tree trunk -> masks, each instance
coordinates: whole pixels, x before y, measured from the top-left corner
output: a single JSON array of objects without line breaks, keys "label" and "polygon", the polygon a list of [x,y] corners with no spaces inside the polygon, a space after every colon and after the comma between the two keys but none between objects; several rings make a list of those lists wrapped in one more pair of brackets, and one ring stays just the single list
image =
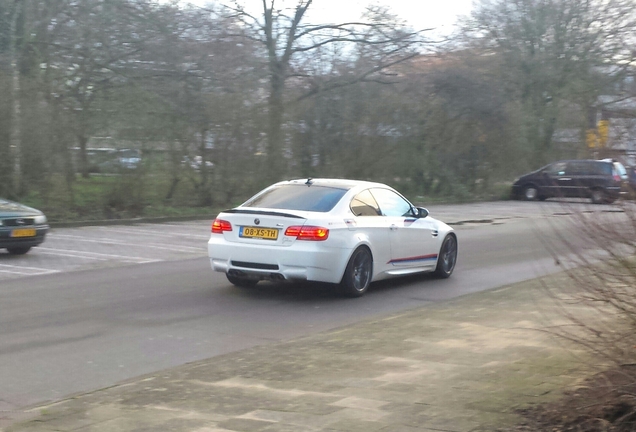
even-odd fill
[{"label": "tree trunk", "polygon": [[205,206],[211,205],[212,201],[211,187],[210,183],[209,178],[208,168],[206,164],[207,160],[206,155],[207,154],[206,143],[207,130],[202,128],[201,132],[201,136],[199,144],[199,152],[201,156],[201,163],[199,167],[200,179],[200,187],[199,191],[200,195],[200,205]]},{"label": "tree trunk", "polygon": [[178,177],[173,177],[171,180],[170,186],[168,192],[163,200],[169,202],[172,198],[181,179]]},{"label": "tree trunk", "polygon": [[11,18],[9,51],[12,74],[11,96],[12,114],[10,140],[11,146],[14,150],[14,193],[18,196],[22,188],[21,157],[21,143],[20,124],[21,117],[20,94],[20,73],[18,65],[17,42],[17,21],[22,9],[23,0],[15,0],[14,5],[14,10]]},{"label": "tree trunk", "polygon": [[281,71],[276,71],[271,78],[271,93],[268,102],[268,124],[267,147],[266,166],[264,170],[267,182],[273,183],[284,178],[285,174],[285,160],[283,156],[283,139],[282,126],[284,115],[284,103],[283,99],[284,79]]},{"label": "tree trunk", "polygon": [[79,134],[77,137],[79,145],[79,170],[83,178],[89,178],[89,169],[87,155],[87,146],[88,138],[83,134]]}]

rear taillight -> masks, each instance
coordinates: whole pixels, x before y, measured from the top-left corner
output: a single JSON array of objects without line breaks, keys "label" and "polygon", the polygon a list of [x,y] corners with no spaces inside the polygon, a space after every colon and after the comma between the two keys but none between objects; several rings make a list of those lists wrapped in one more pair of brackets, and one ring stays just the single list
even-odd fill
[{"label": "rear taillight", "polygon": [[619,175],[615,174],[613,175],[614,181],[619,182],[621,181],[621,177]]},{"label": "rear taillight", "polygon": [[329,229],[321,227],[315,226],[289,226],[285,232],[285,236],[295,237],[299,240],[316,241],[323,241],[327,239],[329,234]]},{"label": "rear taillight", "polygon": [[220,219],[215,219],[212,224],[211,231],[212,233],[221,234],[226,231],[232,231],[232,226],[230,222]]}]

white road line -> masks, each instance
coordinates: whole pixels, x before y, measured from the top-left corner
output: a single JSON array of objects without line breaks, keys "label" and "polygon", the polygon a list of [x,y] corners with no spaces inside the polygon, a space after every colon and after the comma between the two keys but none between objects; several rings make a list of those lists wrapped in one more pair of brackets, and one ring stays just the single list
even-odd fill
[{"label": "white road line", "polygon": [[107,258],[91,257],[87,256],[71,254],[60,253],[56,252],[49,252],[40,250],[40,253],[43,254],[59,256],[64,256],[78,258],[83,259],[96,260],[105,261],[109,259]]},{"label": "white road line", "polygon": [[[159,262],[163,260],[159,259],[153,259],[140,257],[136,257],[114,254],[109,254],[94,252],[63,249],[57,249],[38,246],[38,249],[44,253],[55,254],[60,254],[66,253],[70,256],[74,256],[79,258],[96,259],[117,259],[123,261],[141,263]],[[51,251],[49,252],[43,252],[45,251]],[[95,257],[91,257],[92,254]],[[101,257],[107,257],[105,258],[99,258]],[[71,255],[76,254],[78,255]]]},{"label": "white road line", "polygon": [[6,273],[20,275],[36,275],[39,273],[30,273],[13,271],[5,270],[1,270],[0,268],[0,273]]},{"label": "white road line", "polygon": [[147,245],[153,248],[157,248],[164,249],[175,252],[190,253],[197,252],[203,254],[207,254],[207,242],[198,247],[188,246],[171,246],[166,248],[162,247],[162,244],[148,243]]},{"label": "white road line", "polygon": [[173,227],[177,228],[188,227],[197,227],[206,226],[208,230],[211,228],[211,224],[214,218],[215,217],[211,217],[208,221],[205,222],[205,224],[200,221],[196,222],[192,222],[176,224],[165,223],[157,224],[158,225],[151,224],[139,225],[142,226],[156,226]]},{"label": "white road line", "polygon": [[206,250],[206,245],[202,245],[201,247],[179,246],[164,246],[160,244],[146,243],[143,244],[123,242],[105,238],[89,239],[81,236],[58,234],[48,234],[48,238],[66,238],[74,240],[92,243],[110,244],[117,245],[141,247],[148,247],[150,246],[155,249],[161,249],[171,251],[184,252],[201,251],[201,252]]},{"label": "white road line", "polygon": [[1,270],[0,268],[0,273],[5,273],[19,275],[40,275],[57,273],[60,271],[52,271],[32,272],[21,272],[17,271]]},{"label": "white road line", "polygon": [[[17,270],[4,270],[0,268],[0,272],[6,273],[10,273],[28,275],[36,275],[43,274],[58,273],[60,270],[53,270],[33,267],[25,266],[19,266],[3,264],[0,264],[0,267],[7,267],[13,269],[19,269]],[[31,272],[27,273],[23,271],[23,272],[17,271],[21,269],[29,270],[33,270],[36,272]]]},{"label": "white road line", "polygon": [[140,234],[161,237],[167,237],[173,238],[175,237],[182,238],[203,239],[201,240],[209,239],[209,235],[196,234],[174,233],[157,232],[157,230],[133,228],[123,228],[103,227],[99,227],[97,229],[112,232],[118,232],[125,233]]}]

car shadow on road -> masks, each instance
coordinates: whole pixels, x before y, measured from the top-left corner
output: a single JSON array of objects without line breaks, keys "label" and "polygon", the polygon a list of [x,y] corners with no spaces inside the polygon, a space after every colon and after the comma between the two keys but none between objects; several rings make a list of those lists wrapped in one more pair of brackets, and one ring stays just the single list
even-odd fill
[{"label": "car shadow on road", "polygon": [[3,260],[11,260],[24,259],[25,257],[29,257],[29,255],[27,255],[21,254],[23,255],[16,254],[12,254],[4,250],[0,249],[0,259]]},{"label": "car shadow on road", "polygon": [[[338,285],[318,282],[277,282],[261,281],[257,286],[248,288],[231,287],[233,293],[254,299],[262,299],[304,303],[308,302],[319,301],[329,302],[334,301],[355,301],[359,299],[345,296],[340,289]],[[368,291],[363,297],[372,297],[388,295],[406,288],[412,288],[417,284],[425,284],[439,279],[430,273],[426,273],[388,279],[372,283]]]},{"label": "car shadow on road", "polygon": [[256,299],[280,300],[292,302],[309,302],[319,300],[330,301],[344,298],[340,293],[337,286],[325,283],[303,282],[280,282],[260,281],[257,286],[246,288],[230,286],[233,294]]}]

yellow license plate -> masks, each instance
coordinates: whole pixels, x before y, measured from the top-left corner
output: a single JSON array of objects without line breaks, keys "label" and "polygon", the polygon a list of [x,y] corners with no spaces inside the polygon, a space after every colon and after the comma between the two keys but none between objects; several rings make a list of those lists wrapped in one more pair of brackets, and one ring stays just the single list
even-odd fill
[{"label": "yellow license plate", "polygon": [[36,236],[36,230],[34,229],[14,229],[11,233],[11,237],[32,237]]},{"label": "yellow license plate", "polygon": [[244,226],[240,228],[239,236],[243,238],[255,238],[271,240],[276,240],[278,236],[278,229],[266,228],[254,227]]}]

